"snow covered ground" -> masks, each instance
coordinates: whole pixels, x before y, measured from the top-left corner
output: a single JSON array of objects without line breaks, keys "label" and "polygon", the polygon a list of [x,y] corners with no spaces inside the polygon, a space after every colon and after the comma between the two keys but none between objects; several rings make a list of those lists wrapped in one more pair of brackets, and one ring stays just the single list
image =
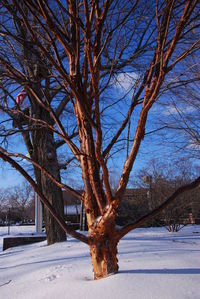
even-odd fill
[{"label": "snow covered ground", "polygon": [[[40,243],[12,248],[0,253],[0,299],[47,299],[80,299],[174,299],[200,299],[200,226],[189,226],[176,233],[170,233],[164,228],[137,229],[127,235],[119,244],[119,255],[118,253],[120,273],[98,281],[93,281],[93,276],[88,246],[68,237],[68,242],[46,246],[46,241]],[[34,232],[34,227],[11,227],[11,234]],[[0,229],[0,245],[2,248],[2,239],[8,231],[5,227]]]}]

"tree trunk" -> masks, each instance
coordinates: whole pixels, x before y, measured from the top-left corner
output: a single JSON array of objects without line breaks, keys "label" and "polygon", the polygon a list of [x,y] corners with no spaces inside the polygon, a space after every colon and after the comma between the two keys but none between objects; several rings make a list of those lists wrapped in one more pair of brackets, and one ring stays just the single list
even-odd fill
[{"label": "tree trunk", "polygon": [[[58,163],[55,143],[53,133],[45,127],[40,127],[42,128],[38,128],[32,132],[33,154],[34,160],[41,165],[56,178],[57,181],[61,182],[59,166]],[[56,185],[43,173],[35,167],[35,174],[38,185],[44,195],[49,201],[55,209],[58,214],[64,219],[64,213],[63,196],[61,188]],[[44,208],[44,218],[48,245],[66,240],[66,234],[45,206]],[[48,112],[42,110],[42,118],[49,123],[51,121]]]},{"label": "tree trunk", "polygon": [[105,241],[98,241],[94,244],[90,245],[90,253],[93,265],[94,279],[99,279],[104,278],[110,275],[114,274],[118,272],[117,248],[116,244],[112,244],[114,243],[108,239],[103,240]]},{"label": "tree trunk", "polygon": [[112,224],[100,226],[98,229],[94,230],[91,234],[93,240],[90,244],[90,253],[93,265],[94,279],[99,279],[104,278],[110,275],[117,273],[118,271],[117,247],[118,243],[116,240],[116,232],[115,225],[113,222]]},{"label": "tree trunk", "polygon": [[[64,218],[64,214],[63,199],[62,190],[54,184],[53,185],[52,181],[43,175],[42,176],[42,187],[43,193],[55,209],[58,214],[63,218]],[[46,231],[47,239],[47,244],[49,245],[57,242],[61,242],[66,240],[66,234],[64,231],[57,222],[46,207],[44,207],[44,219]],[[51,172],[53,171],[50,172],[54,175],[56,174]]]}]

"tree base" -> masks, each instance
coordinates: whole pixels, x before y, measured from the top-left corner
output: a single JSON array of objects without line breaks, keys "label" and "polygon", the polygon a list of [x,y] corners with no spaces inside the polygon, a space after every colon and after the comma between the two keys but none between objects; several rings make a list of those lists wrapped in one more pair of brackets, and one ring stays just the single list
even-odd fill
[{"label": "tree base", "polygon": [[107,239],[102,241],[98,241],[94,244],[90,245],[90,253],[92,261],[94,274],[94,279],[96,280],[104,278],[117,273],[118,273],[119,266],[118,268],[117,249],[117,244],[113,240]]}]

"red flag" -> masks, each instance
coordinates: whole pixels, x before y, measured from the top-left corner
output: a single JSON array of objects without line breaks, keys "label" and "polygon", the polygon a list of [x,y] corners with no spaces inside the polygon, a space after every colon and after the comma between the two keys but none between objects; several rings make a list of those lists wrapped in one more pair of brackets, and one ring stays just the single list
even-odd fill
[{"label": "red flag", "polygon": [[16,100],[16,102],[20,107],[23,103],[25,98],[26,98],[27,94],[24,88],[23,88],[17,96],[15,100]]}]

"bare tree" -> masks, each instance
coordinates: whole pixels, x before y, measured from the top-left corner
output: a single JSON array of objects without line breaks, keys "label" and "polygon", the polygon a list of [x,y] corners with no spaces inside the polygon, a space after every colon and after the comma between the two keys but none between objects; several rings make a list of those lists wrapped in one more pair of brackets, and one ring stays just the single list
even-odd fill
[{"label": "bare tree", "polygon": [[[171,117],[167,118],[169,123],[166,123],[167,126],[172,128],[172,131],[180,133],[179,144],[180,142],[179,148],[183,149],[187,152],[188,156],[192,157],[199,159],[200,149],[200,128],[199,123],[200,101],[199,92],[198,92],[200,85],[200,66],[197,57],[191,57],[184,63],[185,67],[189,69],[187,80],[190,83],[184,84],[181,88],[181,86],[172,90],[172,94],[170,98],[170,102],[169,107],[171,107]],[[178,103],[176,102],[178,97]]]},{"label": "bare tree", "polygon": [[[180,69],[178,68],[171,77],[165,82],[165,86],[163,89],[167,90],[166,100],[159,102],[160,115],[158,115],[155,130],[147,132],[147,135],[153,133],[157,132],[157,136],[159,136],[159,143],[162,138],[162,143],[167,147],[169,143],[171,148],[173,147],[174,153],[184,154],[187,159],[199,159],[200,141],[199,115],[200,109],[199,87],[200,83],[200,69],[198,55],[192,54],[184,60],[183,65]],[[183,73],[183,67],[185,71]]]},{"label": "bare tree", "polygon": [[[46,165],[40,164],[19,153],[7,151],[1,147],[0,152],[0,157],[18,170],[31,184],[57,220],[66,232],[89,245],[95,280],[118,272],[117,247],[119,240],[130,231],[159,213],[180,194],[198,186],[200,182],[200,178],[178,189],[160,206],[150,213],[137,221],[120,229],[116,227],[115,221],[119,205],[128,184],[129,177],[144,137],[148,114],[160,95],[160,91],[165,79],[184,58],[199,47],[199,41],[191,29],[197,26],[198,14],[198,1],[190,0],[180,2],[172,1],[157,1],[154,6],[154,11],[148,15],[145,14],[146,7],[143,1],[130,1],[126,3],[118,1],[68,1],[64,4],[57,0],[53,2],[49,1],[35,0],[17,1],[4,1],[6,7],[13,3],[19,17],[30,35],[30,40],[55,71],[53,77],[59,77],[62,86],[69,95],[77,125],[79,137],[79,144],[70,139],[60,118],[57,117],[53,104],[49,102],[45,92],[37,94],[31,84],[19,70],[11,66],[4,56],[0,58],[1,63],[11,77],[18,78],[19,82],[24,82],[27,90],[41,106],[47,110],[55,123],[54,127],[48,124],[48,129],[50,129],[64,140],[80,165],[85,190],[83,196],[71,188],[61,183],[46,169]],[[56,184],[75,194],[84,204],[89,232],[89,236],[83,235],[68,228],[64,221],[56,212],[28,174],[14,158],[21,157],[29,161]],[[128,111],[123,111],[126,117],[118,119],[119,125],[118,129],[107,137],[105,133],[103,113],[106,109],[112,119],[113,110],[118,101],[112,97],[112,102],[106,101],[106,97],[118,73],[127,72],[129,67],[138,72],[132,91],[132,97],[126,99],[129,104]],[[108,159],[114,152],[120,138],[124,139],[127,135],[125,150],[125,159],[116,192],[112,194],[109,178]],[[30,17],[23,12],[25,8],[37,21],[37,26],[30,26]],[[62,62],[61,55],[64,51],[66,59]],[[135,130],[131,128],[133,119],[135,123]],[[134,133],[133,140],[128,137]],[[50,48],[45,45],[47,40]],[[42,35],[39,28],[43,28]],[[186,42],[189,35],[192,37]],[[141,69],[137,66],[141,63]]]},{"label": "bare tree", "polygon": [[[53,121],[48,111],[35,100],[34,96],[29,93],[22,82],[19,82],[17,76],[10,78],[5,68],[1,67],[3,75],[1,79],[1,111],[7,114],[8,120],[3,119],[1,129],[1,133],[4,143],[8,141],[10,135],[12,136],[21,134],[24,140],[28,153],[31,159],[44,166],[60,182],[60,171],[61,167],[58,162],[56,150],[62,143],[57,142],[54,138],[53,133],[48,127],[44,125],[44,122],[52,125]],[[50,75],[50,67],[42,56],[31,43],[29,35],[21,20],[17,16],[15,8],[8,5],[7,7],[10,12],[10,18],[2,17],[2,21],[1,26],[4,32],[2,40],[4,45],[1,50],[1,56],[7,59],[11,67],[19,68],[24,76],[29,80],[36,96],[42,97],[42,87],[50,103],[56,97],[62,99],[56,110],[57,115],[61,115],[66,105],[69,100],[67,96],[62,96],[62,89],[58,83],[52,82]],[[37,168],[33,167],[37,183],[41,190],[49,200],[60,215],[64,217],[62,190],[50,180]],[[66,240],[66,233],[60,227],[45,207],[44,219],[46,227],[47,239],[48,244]],[[20,93],[23,86],[28,99],[28,105],[24,110],[21,104],[13,94],[16,90]],[[31,21],[33,26],[37,26],[33,17]],[[11,119],[14,126],[10,127]],[[8,26],[12,22],[12,29]],[[39,117],[41,123],[36,122]],[[23,12],[28,14],[27,9]],[[12,56],[12,62],[9,60]]]},{"label": "bare tree", "polygon": [[[13,221],[14,222],[18,221],[25,222],[29,219],[34,219],[34,208],[31,214],[29,209],[32,204],[34,200],[34,196],[32,187],[25,181],[22,185],[15,186],[11,188],[6,188],[1,190],[0,198],[1,206],[1,218],[5,220],[7,214],[9,213],[9,221]],[[29,217],[32,216],[31,218]]]},{"label": "bare tree", "polygon": [[8,207],[8,202],[6,194],[6,192],[3,192],[1,189],[0,196],[0,220],[3,224],[6,219],[6,214]]}]

